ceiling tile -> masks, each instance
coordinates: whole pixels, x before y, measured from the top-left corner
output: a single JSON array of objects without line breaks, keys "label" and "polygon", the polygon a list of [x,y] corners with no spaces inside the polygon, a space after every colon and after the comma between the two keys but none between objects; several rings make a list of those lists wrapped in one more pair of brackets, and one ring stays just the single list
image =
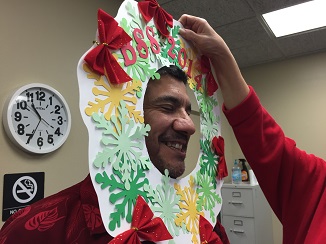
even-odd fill
[{"label": "ceiling tile", "polygon": [[217,33],[220,34],[230,48],[233,49],[242,47],[250,45],[258,40],[265,41],[269,41],[270,37],[256,17],[247,19],[226,25],[221,27],[215,28]]},{"label": "ceiling tile", "polygon": [[252,42],[251,45],[245,46],[235,49],[230,49],[233,54],[240,67],[242,68],[263,63],[270,62],[276,60],[284,59],[284,56],[274,42],[270,40],[261,41],[257,40],[256,42]]},{"label": "ceiling tile", "polygon": [[287,7],[299,4],[304,2],[311,1],[309,0],[246,0],[252,7],[255,11],[257,13],[261,13],[261,14],[273,11]]},{"label": "ceiling tile", "polygon": [[220,26],[236,21],[238,21],[255,15],[250,6],[245,1],[241,0],[231,0],[233,1],[225,0],[176,0],[161,4],[161,1],[158,1],[164,9],[172,15],[174,19],[178,19],[183,14],[188,14],[198,16],[206,19],[212,27]]},{"label": "ceiling tile", "polygon": [[284,53],[288,56],[296,56],[305,54],[310,52],[314,52],[324,50],[326,50],[326,29],[321,29],[317,31],[312,31],[305,33],[294,35],[291,36],[278,39],[276,41],[278,45]]}]

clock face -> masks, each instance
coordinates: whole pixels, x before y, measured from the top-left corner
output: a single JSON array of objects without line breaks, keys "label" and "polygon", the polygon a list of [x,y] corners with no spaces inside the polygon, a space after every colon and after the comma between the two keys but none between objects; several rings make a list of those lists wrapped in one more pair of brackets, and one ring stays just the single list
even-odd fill
[{"label": "clock face", "polygon": [[37,153],[49,153],[59,148],[65,141],[69,135],[71,124],[71,117],[68,105],[60,93],[51,87],[43,84],[34,83],[22,87],[15,92],[8,103],[6,112],[6,116],[3,116],[5,130],[12,141],[23,149],[30,152]]}]

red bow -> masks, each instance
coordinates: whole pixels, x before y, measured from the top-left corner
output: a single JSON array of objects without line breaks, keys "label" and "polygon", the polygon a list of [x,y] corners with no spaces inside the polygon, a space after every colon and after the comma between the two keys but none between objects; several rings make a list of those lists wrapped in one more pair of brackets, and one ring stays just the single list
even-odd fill
[{"label": "red bow", "polygon": [[140,237],[141,239],[154,242],[172,239],[172,237],[168,231],[161,218],[157,217],[152,219],[153,213],[147,204],[142,197],[138,196],[135,207],[133,211],[133,216],[131,225],[132,227],[131,229],[124,232],[115,237],[112,241],[108,242],[111,244],[141,244]]},{"label": "red bow", "polygon": [[105,75],[110,82],[114,84],[119,84],[133,80],[129,76],[123,69],[111,53],[110,49],[116,50],[119,49],[132,40],[130,36],[120,27],[113,17],[103,11],[104,10],[98,9],[98,32],[99,42],[96,42],[97,46],[88,52],[84,59],[93,70],[101,75]]},{"label": "red bow", "polygon": [[220,136],[218,138],[216,137],[213,138],[212,143],[216,152],[219,157],[218,172],[218,177],[221,179],[227,176],[228,176],[228,172],[225,159],[224,150],[224,138]]},{"label": "red bow", "polygon": [[200,242],[203,244],[223,244],[223,243],[217,233],[213,231],[213,227],[212,226],[204,217],[200,215],[199,224],[199,228]]},{"label": "red bow", "polygon": [[170,33],[169,32],[167,28],[167,25],[172,28],[173,26],[173,17],[168,13],[161,7],[160,6],[156,0],[146,0],[144,1],[138,2],[138,6],[139,10],[146,22],[149,22],[154,16],[154,21],[155,25],[158,30],[163,36],[168,37]]},{"label": "red bow", "polygon": [[207,94],[211,97],[218,88],[217,82],[215,80],[213,75],[211,71],[209,59],[205,56],[203,56],[205,55],[201,56],[201,60],[200,61],[201,65],[201,69],[202,73],[207,73],[206,78],[207,81],[206,86]]}]

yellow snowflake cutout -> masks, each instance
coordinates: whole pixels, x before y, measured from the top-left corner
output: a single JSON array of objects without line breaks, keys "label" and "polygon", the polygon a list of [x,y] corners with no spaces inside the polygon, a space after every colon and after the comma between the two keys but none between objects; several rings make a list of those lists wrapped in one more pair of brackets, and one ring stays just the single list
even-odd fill
[{"label": "yellow snowflake cutout", "polygon": [[[104,114],[105,119],[109,121],[113,114],[118,115],[118,108],[122,100],[126,102],[126,108],[128,109],[129,115],[132,119],[132,116],[137,122],[144,123],[144,119],[142,115],[141,116],[141,111],[137,111],[135,106],[137,102],[136,93],[142,86],[142,82],[138,80],[134,80],[125,84],[121,84],[115,85],[109,83],[105,81],[103,76],[95,75],[85,64],[83,67],[88,74],[87,77],[95,79],[94,85],[92,92],[95,96],[95,102],[89,101],[88,104],[89,106],[85,108],[86,115],[90,116],[94,113],[100,112]],[[105,88],[101,90],[99,87]],[[132,104],[133,105],[129,105],[128,102]]]},{"label": "yellow snowflake cutout", "polygon": [[179,206],[181,210],[176,216],[175,222],[177,226],[182,226],[185,222],[187,231],[189,231],[192,235],[192,242],[196,244],[199,243],[197,237],[199,233],[199,215],[205,216],[202,211],[198,211],[196,207],[197,206],[198,194],[196,193],[195,186],[194,177],[190,176],[188,183],[189,183],[189,187],[186,186],[182,189],[180,185],[175,182],[174,187],[176,190],[176,194],[180,196]]}]

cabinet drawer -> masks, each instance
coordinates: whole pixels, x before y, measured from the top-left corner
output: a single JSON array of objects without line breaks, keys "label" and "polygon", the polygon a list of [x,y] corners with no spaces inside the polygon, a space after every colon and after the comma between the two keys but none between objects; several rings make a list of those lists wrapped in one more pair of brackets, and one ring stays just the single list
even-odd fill
[{"label": "cabinet drawer", "polygon": [[253,193],[252,189],[240,188],[222,188],[221,192],[223,201],[222,208],[222,215],[242,216],[245,217],[254,217],[253,202]]},{"label": "cabinet drawer", "polygon": [[222,225],[223,225],[225,229],[231,244],[255,244],[255,238],[254,219],[252,218],[239,217],[229,216],[222,216]]}]

